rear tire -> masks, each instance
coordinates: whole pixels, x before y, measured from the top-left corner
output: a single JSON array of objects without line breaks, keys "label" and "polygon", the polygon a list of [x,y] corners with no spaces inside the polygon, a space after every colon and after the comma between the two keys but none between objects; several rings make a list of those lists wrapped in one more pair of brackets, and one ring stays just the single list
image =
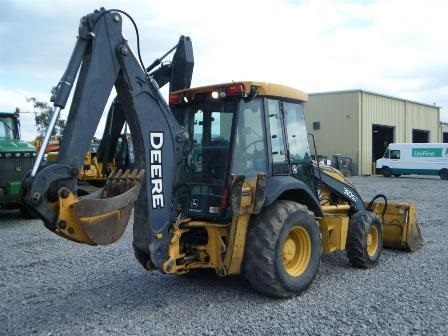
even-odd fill
[{"label": "rear tire", "polygon": [[254,289],[268,296],[284,298],[292,297],[306,290],[315,278],[320,262],[321,250],[320,231],[312,213],[304,206],[292,201],[281,200],[274,203],[252,219],[247,237],[245,256],[243,267],[243,273]]},{"label": "rear tire", "polygon": [[347,256],[351,264],[356,267],[363,268],[369,268],[375,265],[378,261],[382,252],[383,244],[382,227],[380,221],[373,212],[365,211],[359,211],[352,216],[349,223],[347,239]]},{"label": "rear tire", "polygon": [[439,173],[440,178],[443,180],[448,180],[448,169],[444,169],[446,168],[442,169],[441,169]]},{"label": "rear tire", "polygon": [[391,177],[392,173],[391,169],[388,167],[384,167],[383,169],[382,167],[382,172],[383,176],[388,178]]}]

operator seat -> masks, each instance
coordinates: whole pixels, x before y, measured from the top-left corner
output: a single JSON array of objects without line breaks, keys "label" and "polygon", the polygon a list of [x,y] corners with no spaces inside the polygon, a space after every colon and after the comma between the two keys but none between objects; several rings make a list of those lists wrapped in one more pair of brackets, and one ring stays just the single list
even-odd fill
[{"label": "operator seat", "polygon": [[227,166],[227,162],[229,145],[229,141],[222,138],[216,138],[211,141],[210,147],[207,157],[209,164],[209,168],[210,174],[213,179],[220,180],[220,182],[224,182],[225,171]]}]

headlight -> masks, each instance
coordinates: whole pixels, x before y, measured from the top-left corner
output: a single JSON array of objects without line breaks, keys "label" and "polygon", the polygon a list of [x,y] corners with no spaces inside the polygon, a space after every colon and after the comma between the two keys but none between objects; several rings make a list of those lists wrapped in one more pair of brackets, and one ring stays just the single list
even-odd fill
[{"label": "headlight", "polygon": [[9,152],[7,153],[0,153],[0,158],[22,158],[20,157],[27,158],[35,157],[37,156],[36,152],[17,152],[13,153]]}]

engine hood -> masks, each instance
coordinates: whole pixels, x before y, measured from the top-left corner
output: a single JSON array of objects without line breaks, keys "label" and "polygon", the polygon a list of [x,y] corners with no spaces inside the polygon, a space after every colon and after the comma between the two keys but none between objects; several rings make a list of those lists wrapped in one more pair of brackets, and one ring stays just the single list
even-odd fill
[{"label": "engine hood", "polygon": [[0,152],[4,153],[5,152],[36,152],[36,150],[34,146],[27,142],[22,140],[14,139],[8,139],[0,138]]}]

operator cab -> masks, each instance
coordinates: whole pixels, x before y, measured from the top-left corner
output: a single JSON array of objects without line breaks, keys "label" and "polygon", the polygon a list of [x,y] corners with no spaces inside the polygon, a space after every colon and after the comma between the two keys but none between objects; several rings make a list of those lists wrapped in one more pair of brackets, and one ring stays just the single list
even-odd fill
[{"label": "operator cab", "polygon": [[11,113],[0,113],[0,138],[5,139],[20,139],[19,115],[17,112],[13,114]]},{"label": "operator cab", "polygon": [[307,100],[307,94],[275,83],[241,82],[189,89],[170,93],[170,105],[179,123],[187,129],[190,135],[190,142],[186,151],[185,159],[176,172],[176,201],[179,211],[190,217],[198,219],[209,219],[227,221],[231,216],[228,205],[229,192],[232,176],[244,175],[247,181],[255,180],[258,174],[264,174],[268,176],[285,175],[293,176],[311,186],[312,165],[304,117],[303,102]]}]

